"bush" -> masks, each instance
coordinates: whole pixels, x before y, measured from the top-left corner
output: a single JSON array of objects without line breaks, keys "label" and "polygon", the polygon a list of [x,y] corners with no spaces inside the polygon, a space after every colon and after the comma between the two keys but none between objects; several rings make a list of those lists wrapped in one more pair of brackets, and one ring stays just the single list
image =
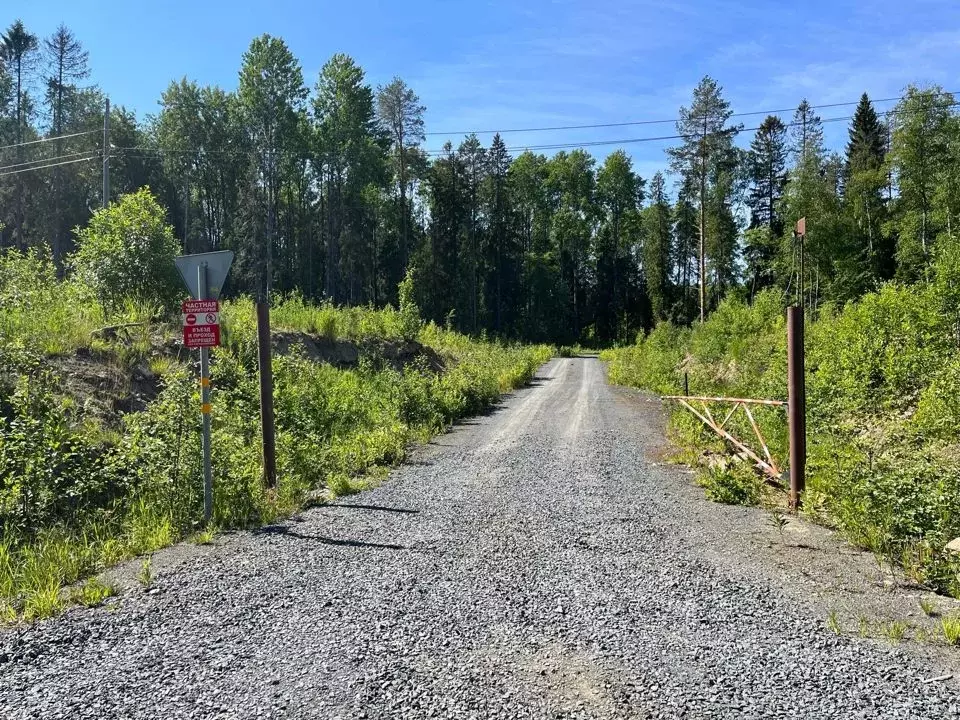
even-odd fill
[{"label": "bush", "polygon": [[[944,554],[944,543],[960,535],[960,393],[960,340],[956,306],[944,298],[960,298],[953,286],[960,284],[960,250],[943,248],[937,261],[937,279],[933,284],[907,287],[890,284],[842,308],[824,307],[807,325],[807,487],[803,505],[807,514],[838,529],[853,542],[902,565],[917,580],[957,593],[956,561]],[[688,331],[662,324],[634,346],[607,352],[611,380],[673,395],[682,387],[683,372],[689,373],[691,394],[786,399],[786,352],[783,296],[774,291],[760,293],[751,306],[733,297],[722,302],[706,322]],[[703,479],[709,497],[724,502],[754,502],[753,486],[731,471],[710,471]],[[784,409],[760,408],[755,415],[768,440],[772,454],[786,464],[787,430]],[[671,421],[673,437],[690,450],[716,444],[716,439],[699,431],[685,410],[676,410]],[[749,437],[753,432],[738,412],[727,423],[734,433]],[[689,450],[684,457],[697,457],[700,453]]]},{"label": "bush", "polygon": [[45,354],[59,354],[89,344],[91,332],[105,323],[105,312],[90,289],[81,283],[73,281],[64,282],[58,281],[55,268],[49,255],[36,251],[24,254],[14,250],[0,251],[0,342],[29,346]]},{"label": "bush", "polygon": [[[245,299],[223,303],[223,345],[212,353],[213,454],[214,484],[213,525],[220,528],[243,527],[269,522],[301,506],[310,490],[325,488],[338,495],[364,487],[366,474],[402,460],[411,441],[421,440],[468,413],[482,410],[504,393],[526,382],[550,355],[551,348],[480,342],[421,322],[416,308],[406,304],[400,311],[312,306],[296,296],[276,301],[276,315],[287,329],[309,332],[329,325],[348,338],[417,336],[445,359],[448,370],[442,374],[413,363],[400,371],[366,358],[354,369],[339,369],[295,354],[274,357],[278,487],[270,490],[262,484],[255,317],[253,303]],[[44,617],[63,608],[62,587],[126,557],[152,551],[193,534],[203,509],[199,424],[199,389],[192,369],[165,354],[146,359],[163,361],[162,388],[143,411],[125,414],[108,430],[72,399],[69,386],[40,348],[25,346],[11,322],[13,337],[0,336],[0,620]],[[0,291],[9,292],[50,282],[52,301],[65,286],[82,288],[78,281],[58,282],[48,264],[13,255],[0,259],[10,271],[0,278]],[[74,598],[84,603],[103,594],[93,589]],[[104,345],[97,356],[114,360],[111,347]],[[86,302],[100,308],[87,290]]]},{"label": "bush", "polygon": [[698,484],[704,487],[707,498],[715,502],[733,505],[757,506],[762,498],[764,488],[762,479],[750,468],[742,464],[738,464],[731,467],[710,467],[702,471],[698,477]]},{"label": "bush", "polygon": [[166,220],[164,211],[146,187],[136,192],[121,196],[116,203],[94,213],[87,227],[76,231],[77,251],[70,259],[70,264],[76,276],[95,292],[101,302],[111,308],[120,307],[125,299],[173,310],[177,301],[185,295],[173,261],[179,250],[179,244]]}]

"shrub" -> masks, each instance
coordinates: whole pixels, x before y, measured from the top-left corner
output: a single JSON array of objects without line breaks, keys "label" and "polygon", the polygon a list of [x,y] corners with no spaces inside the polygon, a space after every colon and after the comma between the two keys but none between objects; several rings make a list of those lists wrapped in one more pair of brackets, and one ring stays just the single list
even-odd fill
[{"label": "shrub", "polygon": [[39,251],[23,253],[14,250],[0,251],[0,341],[25,345],[47,354],[59,354],[89,344],[91,331],[104,325],[105,313],[89,288],[77,281],[59,282],[50,256]]},{"label": "shrub", "polygon": [[[900,562],[917,580],[957,593],[956,561],[944,555],[943,545],[960,534],[960,404],[960,358],[956,307],[943,299],[958,296],[952,285],[960,282],[960,250],[944,249],[938,258],[936,283],[907,287],[891,284],[841,308],[824,307],[816,318],[807,318],[807,481],[804,511],[816,519],[839,528],[848,539],[890,561]],[[686,331],[662,324],[634,346],[607,352],[611,380],[673,395],[682,385],[682,372],[689,372],[691,394],[784,399],[786,394],[785,332],[781,294],[769,291],[759,294],[751,306],[733,297],[722,302],[706,322]],[[709,496],[725,502],[752,502],[751,491],[742,478],[725,471],[711,471],[703,479]],[[699,453],[688,450],[716,445],[716,439],[700,430],[685,410],[676,410],[671,420],[672,436],[686,448],[684,459],[696,459]],[[788,450],[784,409],[761,408],[754,412],[775,457],[785,462]],[[737,412],[727,424],[736,434],[750,436],[753,432]]]},{"label": "shrub", "polygon": [[698,484],[704,487],[706,496],[713,501],[733,505],[755,506],[759,504],[763,493],[763,482],[756,472],[742,464],[738,464],[731,467],[708,467],[698,475]]},{"label": "shrub", "polygon": [[121,196],[118,201],[107,208],[96,210],[86,228],[76,231],[77,251],[69,260],[75,275],[96,293],[101,302],[108,307],[118,308],[126,298],[172,310],[184,293],[173,261],[179,250],[179,244],[166,220],[164,211],[146,187],[136,192]]},{"label": "shrub", "polygon": [[[203,509],[199,430],[199,387],[189,368],[166,355],[142,358],[147,366],[163,368],[158,395],[143,410],[118,417],[116,427],[105,429],[72,400],[70,387],[38,347],[26,347],[15,333],[10,339],[0,335],[0,620],[44,617],[59,611],[67,600],[96,603],[105,590],[91,583],[67,595],[61,589],[111,563],[154,550],[194,534]],[[355,340],[373,336],[397,339],[416,335],[445,359],[449,370],[440,374],[417,363],[398,370],[366,358],[354,369],[339,369],[295,354],[274,357],[278,488],[265,489],[261,476],[259,401],[254,307],[244,298],[223,304],[223,346],[213,351],[213,410],[214,526],[227,529],[268,522],[301,506],[309,491],[325,486],[337,494],[361,490],[370,474],[403,458],[409,443],[439,430],[466,413],[484,409],[503,393],[526,382],[550,355],[551,348],[480,342],[421,322],[416,308],[407,305],[399,311],[311,305],[296,296],[276,299],[275,315],[286,328],[310,332],[332,325],[337,333]],[[16,270],[0,278],[0,290],[30,285],[30,275],[50,273],[53,300],[63,286],[44,263],[30,265],[23,256],[11,256],[7,266]],[[102,354],[113,359],[111,346],[104,344]]]}]

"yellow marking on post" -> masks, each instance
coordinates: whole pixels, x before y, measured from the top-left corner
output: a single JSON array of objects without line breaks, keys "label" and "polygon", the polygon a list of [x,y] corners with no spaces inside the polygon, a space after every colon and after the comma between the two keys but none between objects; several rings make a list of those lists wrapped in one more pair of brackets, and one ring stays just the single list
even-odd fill
[{"label": "yellow marking on post", "polygon": [[201,409],[202,414],[210,414],[211,412],[212,405],[209,403],[204,403],[206,404],[202,404]]},{"label": "yellow marking on post", "polygon": [[211,383],[210,378],[206,377],[201,377],[200,382],[201,386],[204,387],[210,387]]}]

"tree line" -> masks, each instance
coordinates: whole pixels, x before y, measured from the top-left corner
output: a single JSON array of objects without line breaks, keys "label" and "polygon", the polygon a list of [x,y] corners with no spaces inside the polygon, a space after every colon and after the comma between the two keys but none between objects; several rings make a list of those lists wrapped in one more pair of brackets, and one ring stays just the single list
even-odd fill
[{"label": "tree line", "polygon": [[[826,302],[845,303],[891,279],[913,282],[925,278],[938,245],[952,240],[960,218],[960,129],[953,96],[939,88],[908,87],[894,109],[880,116],[865,93],[850,120],[849,141],[842,153],[827,149],[816,109],[803,99],[789,123],[772,114],[753,129],[734,123],[734,112],[715,79],[704,77],[677,116],[677,140],[661,173],[641,179],[623,149],[598,160],[580,148],[548,156],[527,150],[513,156],[499,133],[486,146],[475,133],[434,153],[425,149],[424,104],[400,77],[374,89],[352,57],[337,53],[325,64],[311,87],[284,40],[265,35],[253,40],[241,61],[236,91],[174,80],[161,95],[159,113],[140,119],[121,105],[110,110],[110,196],[115,198],[147,185],[165,208],[185,253],[231,248],[237,255],[231,281],[234,293],[294,293],[339,304],[397,304],[397,285],[409,273],[424,317],[470,332],[548,341],[625,342],[662,319],[684,324],[701,319],[729,292],[749,297],[771,286],[814,309]],[[63,25],[42,40],[16,20],[0,39],[0,247],[43,248],[61,269],[68,268],[77,229],[101,203],[105,93],[90,82],[89,58],[80,41]],[[807,218],[803,239],[793,233],[798,218]]]}]

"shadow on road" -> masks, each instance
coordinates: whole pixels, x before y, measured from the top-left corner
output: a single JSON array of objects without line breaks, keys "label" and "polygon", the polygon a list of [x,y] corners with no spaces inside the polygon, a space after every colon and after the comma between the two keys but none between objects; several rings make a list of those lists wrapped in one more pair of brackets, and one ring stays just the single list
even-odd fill
[{"label": "shadow on road", "polygon": [[261,534],[276,535],[312,541],[327,545],[394,550],[407,550],[406,545],[373,543],[360,541],[336,539],[317,535],[308,535],[297,532],[286,526],[274,525],[276,526],[266,526],[254,531],[254,534]]},{"label": "shadow on road", "polygon": [[350,503],[336,503],[334,504],[326,505],[327,508],[348,508],[353,509],[378,511],[409,514],[416,514],[421,511],[415,509],[399,508],[375,505]]}]

